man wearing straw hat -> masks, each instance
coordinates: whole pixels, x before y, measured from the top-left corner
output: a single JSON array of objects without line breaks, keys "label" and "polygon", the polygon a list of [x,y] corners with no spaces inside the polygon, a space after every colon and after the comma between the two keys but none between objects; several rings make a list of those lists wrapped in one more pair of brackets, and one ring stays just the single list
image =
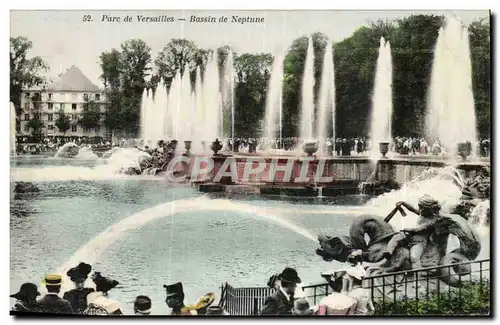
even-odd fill
[{"label": "man wearing straw hat", "polygon": [[44,279],[42,283],[46,286],[47,294],[37,302],[42,313],[53,314],[72,314],[73,312],[71,305],[68,301],[61,298],[57,295],[61,291],[62,278],[59,274],[48,274]]}]

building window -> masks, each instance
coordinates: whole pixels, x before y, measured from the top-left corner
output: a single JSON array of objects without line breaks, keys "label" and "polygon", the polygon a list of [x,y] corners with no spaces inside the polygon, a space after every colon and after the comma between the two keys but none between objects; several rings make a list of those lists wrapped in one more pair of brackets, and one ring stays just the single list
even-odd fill
[{"label": "building window", "polygon": [[27,121],[29,121],[30,117],[29,119],[29,114],[25,114],[24,116],[24,120]]},{"label": "building window", "polygon": [[88,94],[84,94],[84,100],[88,100],[89,98]]},{"label": "building window", "polygon": [[100,94],[95,94],[95,100],[98,101],[100,100]]},{"label": "building window", "polygon": [[52,93],[48,93],[48,99],[51,100],[52,98]]},{"label": "building window", "polygon": [[96,126],[95,128],[95,132],[100,132],[100,126]]},{"label": "building window", "polygon": [[53,103],[48,103],[48,109],[51,110],[53,109]]},{"label": "building window", "polygon": [[48,114],[48,121],[53,121],[53,114]]},{"label": "building window", "polygon": [[48,130],[53,131],[54,130],[54,126],[52,125],[48,125]]},{"label": "building window", "polygon": [[76,110],[77,108],[77,104],[74,104],[73,102],[72,106],[72,110]]},{"label": "building window", "polygon": [[73,132],[77,132],[77,125],[72,125],[71,128],[72,133]]},{"label": "building window", "polygon": [[64,110],[64,105],[62,102],[60,105],[60,109],[63,110]]}]

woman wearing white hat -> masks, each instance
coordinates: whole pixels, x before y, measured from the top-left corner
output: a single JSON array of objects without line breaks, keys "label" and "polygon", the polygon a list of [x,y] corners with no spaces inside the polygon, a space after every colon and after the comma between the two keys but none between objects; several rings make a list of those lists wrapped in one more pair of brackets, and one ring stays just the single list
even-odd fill
[{"label": "woman wearing white hat", "polygon": [[358,302],[354,313],[356,315],[362,315],[366,314],[370,311],[374,311],[374,307],[370,295],[370,291],[362,286],[362,280],[366,275],[366,271],[361,265],[357,265],[348,269],[344,277],[347,278],[348,282],[347,295]]}]

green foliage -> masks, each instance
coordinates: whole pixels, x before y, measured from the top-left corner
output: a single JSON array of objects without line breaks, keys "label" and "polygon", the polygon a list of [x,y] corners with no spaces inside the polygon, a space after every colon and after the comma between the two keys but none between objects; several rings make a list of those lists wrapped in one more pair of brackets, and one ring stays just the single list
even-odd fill
[{"label": "green foliage", "polygon": [[245,54],[238,56],[234,59],[236,78],[235,101],[235,136],[240,137],[249,137],[256,136],[259,132],[260,121],[264,115],[267,86],[273,59],[272,55],[267,53],[261,54]]},{"label": "green foliage", "polygon": [[99,104],[98,104],[91,100],[84,103],[83,112],[82,117],[78,120],[78,124],[85,128],[90,129],[96,128],[99,124],[101,117],[100,109]]},{"label": "green foliage", "polygon": [[14,103],[16,109],[16,113],[20,115],[20,107],[22,90],[28,88],[42,84],[45,79],[39,74],[49,68],[44,61],[39,57],[28,58],[27,56],[29,51],[32,47],[32,42],[25,37],[19,36],[20,37],[10,38],[10,101]]},{"label": "green foliage", "polygon": [[[142,96],[143,89],[148,85],[145,80],[149,73],[151,61],[150,47],[144,41],[137,39],[132,39],[121,44],[120,50],[113,49],[109,52],[103,52],[100,57],[102,73],[101,78],[104,82],[106,86],[106,94],[108,101],[108,105],[105,117],[105,124],[109,131],[123,131],[129,136],[137,136],[138,130],[140,111],[140,103]],[[98,108],[88,110],[86,119],[85,112],[83,122],[91,127],[95,127],[98,120]]]},{"label": "green foliage", "polygon": [[479,133],[481,137],[491,137],[491,96],[490,92],[491,82],[491,77],[490,73],[491,69],[490,62],[491,47],[490,42],[490,27],[489,22],[485,22],[481,20],[472,23],[469,27],[469,32],[471,52],[472,67],[473,85],[477,122]]},{"label": "green foliage", "polygon": [[[393,64],[393,136],[424,136],[428,89],[432,67],[433,53],[439,30],[443,22],[443,16],[427,15],[414,15],[392,21],[376,21],[358,29],[349,37],[333,45],[319,32],[312,35],[314,54],[315,99],[319,96],[323,58],[326,46],[333,47],[336,93],[336,137],[369,136],[372,95],[380,38],[383,37],[390,42]],[[110,102],[107,110],[105,122],[109,130],[125,131],[135,135],[138,130],[140,101],[144,87],[155,89],[161,77],[168,88],[176,72],[189,69],[192,85],[195,81],[196,67],[200,67],[202,78],[207,62],[214,56],[214,51],[200,48],[193,42],[185,39],[172,39],[162,50],[154,61],[154,73],[147,83],[144,78],[149,74],[151,59],[149,47],[142,40],[131,40],[122,44],[120,50],[115,49],[101,54],[102,79],[106,86],[106,95]],[[273,56],[269,53],[259,54],[240,53],[234,56],[234,67],[236,72],[235,101],[235,127],[237,136],[258,136],[265,107],[265,99]],[[489,136],[491,115],[490,74],[490,22],[475,21],[469,27],[474,95],[479,133],[483,137]],[[283,133],[285,137],[298,136],[300,113],[301,86],[309,37],[303,36],[293,41],[284,59],[283,108]],[[229,47],[224,46],[217,49],[219,69],[222,77]],[[226,134],[230,134],[227,129],[229,123],[224,123]]]},{"label": "green foliage", "polygon": [[427,299],[422,298],[418,300],[413,299],[411,300],[393,302],[389,301],[375,303],[375,315],[406,315],[410,316],[417,315],[472,315],[476,314],[489,315],[491,311],[490,289],[490,285],[489,281],[485,280],[481,283],[470,283],[462,285],[461,289],[455,288],[449,293],[447,292],[439,294],[435,293],[430,293]]},{"label": "green foliage", "polygon": [[61,132],[64,134],[69,130],[71,125],[69,116],[66,115],[62,109],[58,111],[58,117],[56,121],[55,120],[55,125],[58,129],[60,133]]},{"label": "green foliage", "polygon": [[39,113],[35,113],[33,117],[26,123],[27,127],[31,129],[31,135],[35,138],[41,138],[42,134],[42,129],[44,126],[44,124],[41,118]]}]

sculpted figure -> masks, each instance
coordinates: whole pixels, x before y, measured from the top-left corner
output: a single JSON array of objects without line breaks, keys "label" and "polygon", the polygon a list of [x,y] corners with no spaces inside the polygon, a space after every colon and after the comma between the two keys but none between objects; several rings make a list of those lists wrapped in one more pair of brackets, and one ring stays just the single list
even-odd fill
[{"label": "sculpted figure", "polygon": [[[480,252],[481,244],[479,237],[466,220],[457,215],[442,213],[438,202],[426,194],[419,201],[419,208],[417,209],[405,202],[399,202],[389,217],[385,219],[375,216],[366,215],[356,218],[350,227],[349,236],[332,237],[320,235],[318,239],[320,246],[315,252],[327,261],[336,260],[344,263],[351,252],[358,249],[362,251],[363,263],[366,267],[377,267],[377,272],[384,273],[463,262],[476,259]],[[402,206],[419,215],[418,227],[395,231],[388,222]],[[459,239],[460,247],[446,254],[448,238],[451,233]],[[458,282],[458,277],[445,270],[440,270],[444,282],[453,285]],[[457,273],[466,274],[470,273],[470,265],[462,265],[452,268]]]}]

